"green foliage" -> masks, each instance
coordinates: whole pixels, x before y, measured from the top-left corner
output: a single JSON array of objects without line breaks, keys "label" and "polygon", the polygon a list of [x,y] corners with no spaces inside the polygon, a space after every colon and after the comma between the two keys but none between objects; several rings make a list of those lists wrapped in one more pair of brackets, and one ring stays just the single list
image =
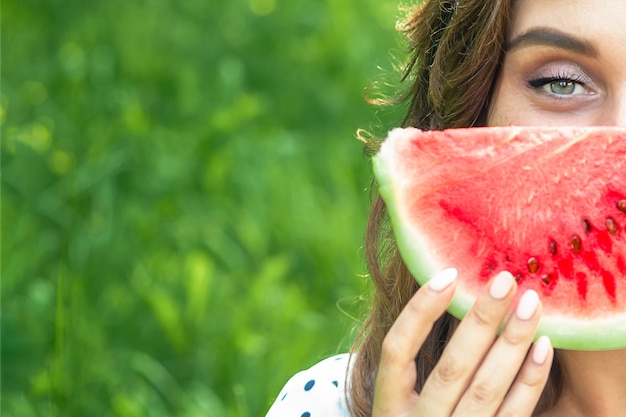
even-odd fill
[{"label": "green foliage", "polygon": [[396,4],[374,0],[251,0],[247,1],[159,0],[106,1],[6,0],[2,12],[2,93],[0,98],[2,130],[2,416],[262,416],[289,376],[324,357],[349,348],[365,284],[361,244],[369,204],[370,166],[355,135],[356,129],[393,125],[393,114],[380,115],[362,99],[364,89],[382,75],[376,66],[391,67],[388,51],[395,45]]}]

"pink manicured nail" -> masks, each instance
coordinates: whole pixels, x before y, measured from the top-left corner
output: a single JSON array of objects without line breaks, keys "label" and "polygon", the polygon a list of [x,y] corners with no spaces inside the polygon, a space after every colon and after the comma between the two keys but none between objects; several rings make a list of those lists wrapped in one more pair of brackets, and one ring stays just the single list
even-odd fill
[{"label": "pink manicured nail", "polygon": [[429,288],[437,292],[440,292],[447,288],[457,278],[458,272],[456,268],[448,268],[438,273],[431,278],[428,282]]},{"label": "pink manicured nail", "polygon": [[516,314],[519,319],[524,320],[529,320],[534,314],[538,306],[539,302],[539,297],[537,293],[533,290],[527,290],[521,298],[517,307]]},{"label": "pink manicured nail", "polygon": [[513,287],[515,280],[511,273],[504,271],[500,272],[492,282],[490,287],[489,292],[492,297],[496,299],[502,299],[506,297],[509,293]]},{"label": "pink manicured nail", "polygon": [[541,336],[536,342],[534,348],[532,352],[532,359],[536,364],[541,365],[545,362],[547,358],[551,348],[551,344],[550,339],[546,336]]}]

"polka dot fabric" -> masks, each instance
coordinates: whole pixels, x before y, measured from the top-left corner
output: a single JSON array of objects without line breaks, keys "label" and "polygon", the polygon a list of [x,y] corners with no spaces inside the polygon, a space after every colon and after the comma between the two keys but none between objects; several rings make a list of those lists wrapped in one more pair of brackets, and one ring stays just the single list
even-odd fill
[{"label": "polka dot fabric", "polygon": [[298,373],[289,380],[281,391],[276,400],[265,417],[349,417],[345,395],[345,382],[349,364],[349,354],[341,354],[321,361],[307,370]]}]

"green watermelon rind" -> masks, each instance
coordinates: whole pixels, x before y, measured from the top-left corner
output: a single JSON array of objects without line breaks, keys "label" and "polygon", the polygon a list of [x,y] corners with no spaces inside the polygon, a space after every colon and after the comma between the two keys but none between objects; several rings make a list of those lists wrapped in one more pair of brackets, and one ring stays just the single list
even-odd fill
[{"label": "green watermelon rind", "polygon": [[[626,348],[626,312],[613,318],[604,317],[600,319],[585,320],[546,315],[542,316],[534,339],[544,335],[549,337],[553,347],[574,350],[608,350]],[[419,233],[411,227],[407,227],[398,197],[394,191],[394,179],[389,165],[393,165],[393,156],[386,158],[382,149],[379,153],[373,157],[373,168],[379,192],[385,202],[400,254],[409,270],[420,285],[425,285],[433,275],[441,270],[456,265],[439,265],[431,259],[421,253],[419,246],[427,244]],[[474,303],[475,296],[459,285],[452,301],[446,310],[458,319],[462,319]]]}]

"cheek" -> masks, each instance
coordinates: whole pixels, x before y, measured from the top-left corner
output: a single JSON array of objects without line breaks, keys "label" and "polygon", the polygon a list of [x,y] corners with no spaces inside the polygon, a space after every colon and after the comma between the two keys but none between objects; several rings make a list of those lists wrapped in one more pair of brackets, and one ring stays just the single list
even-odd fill
[{"label": "cheek", "polygon": [[512,124],[504,117],[507,112],[504,112],[500,104],[496,107],[497,106],[493,105],[488,115],[487,122],[487,126],[504,126]]},{"label": "cheek", "polygon": [[545,119],[530,102],[522,87],[513,85],[502,79],[497,82],[493,95],[487,119],[487,126],[503,126],[516,125],[523,126],[543,124],[548,124],[549,120],[543,120]]},{"label": "cheek", "polygon": [[491,102],[487,120],[487,126],[504,126],[514,124],[520,124],[516,121],[518,118],[518,111],[508,98],[510,97],[506,88],[504,88],[500,85],[498,85],[495,90]]}]

